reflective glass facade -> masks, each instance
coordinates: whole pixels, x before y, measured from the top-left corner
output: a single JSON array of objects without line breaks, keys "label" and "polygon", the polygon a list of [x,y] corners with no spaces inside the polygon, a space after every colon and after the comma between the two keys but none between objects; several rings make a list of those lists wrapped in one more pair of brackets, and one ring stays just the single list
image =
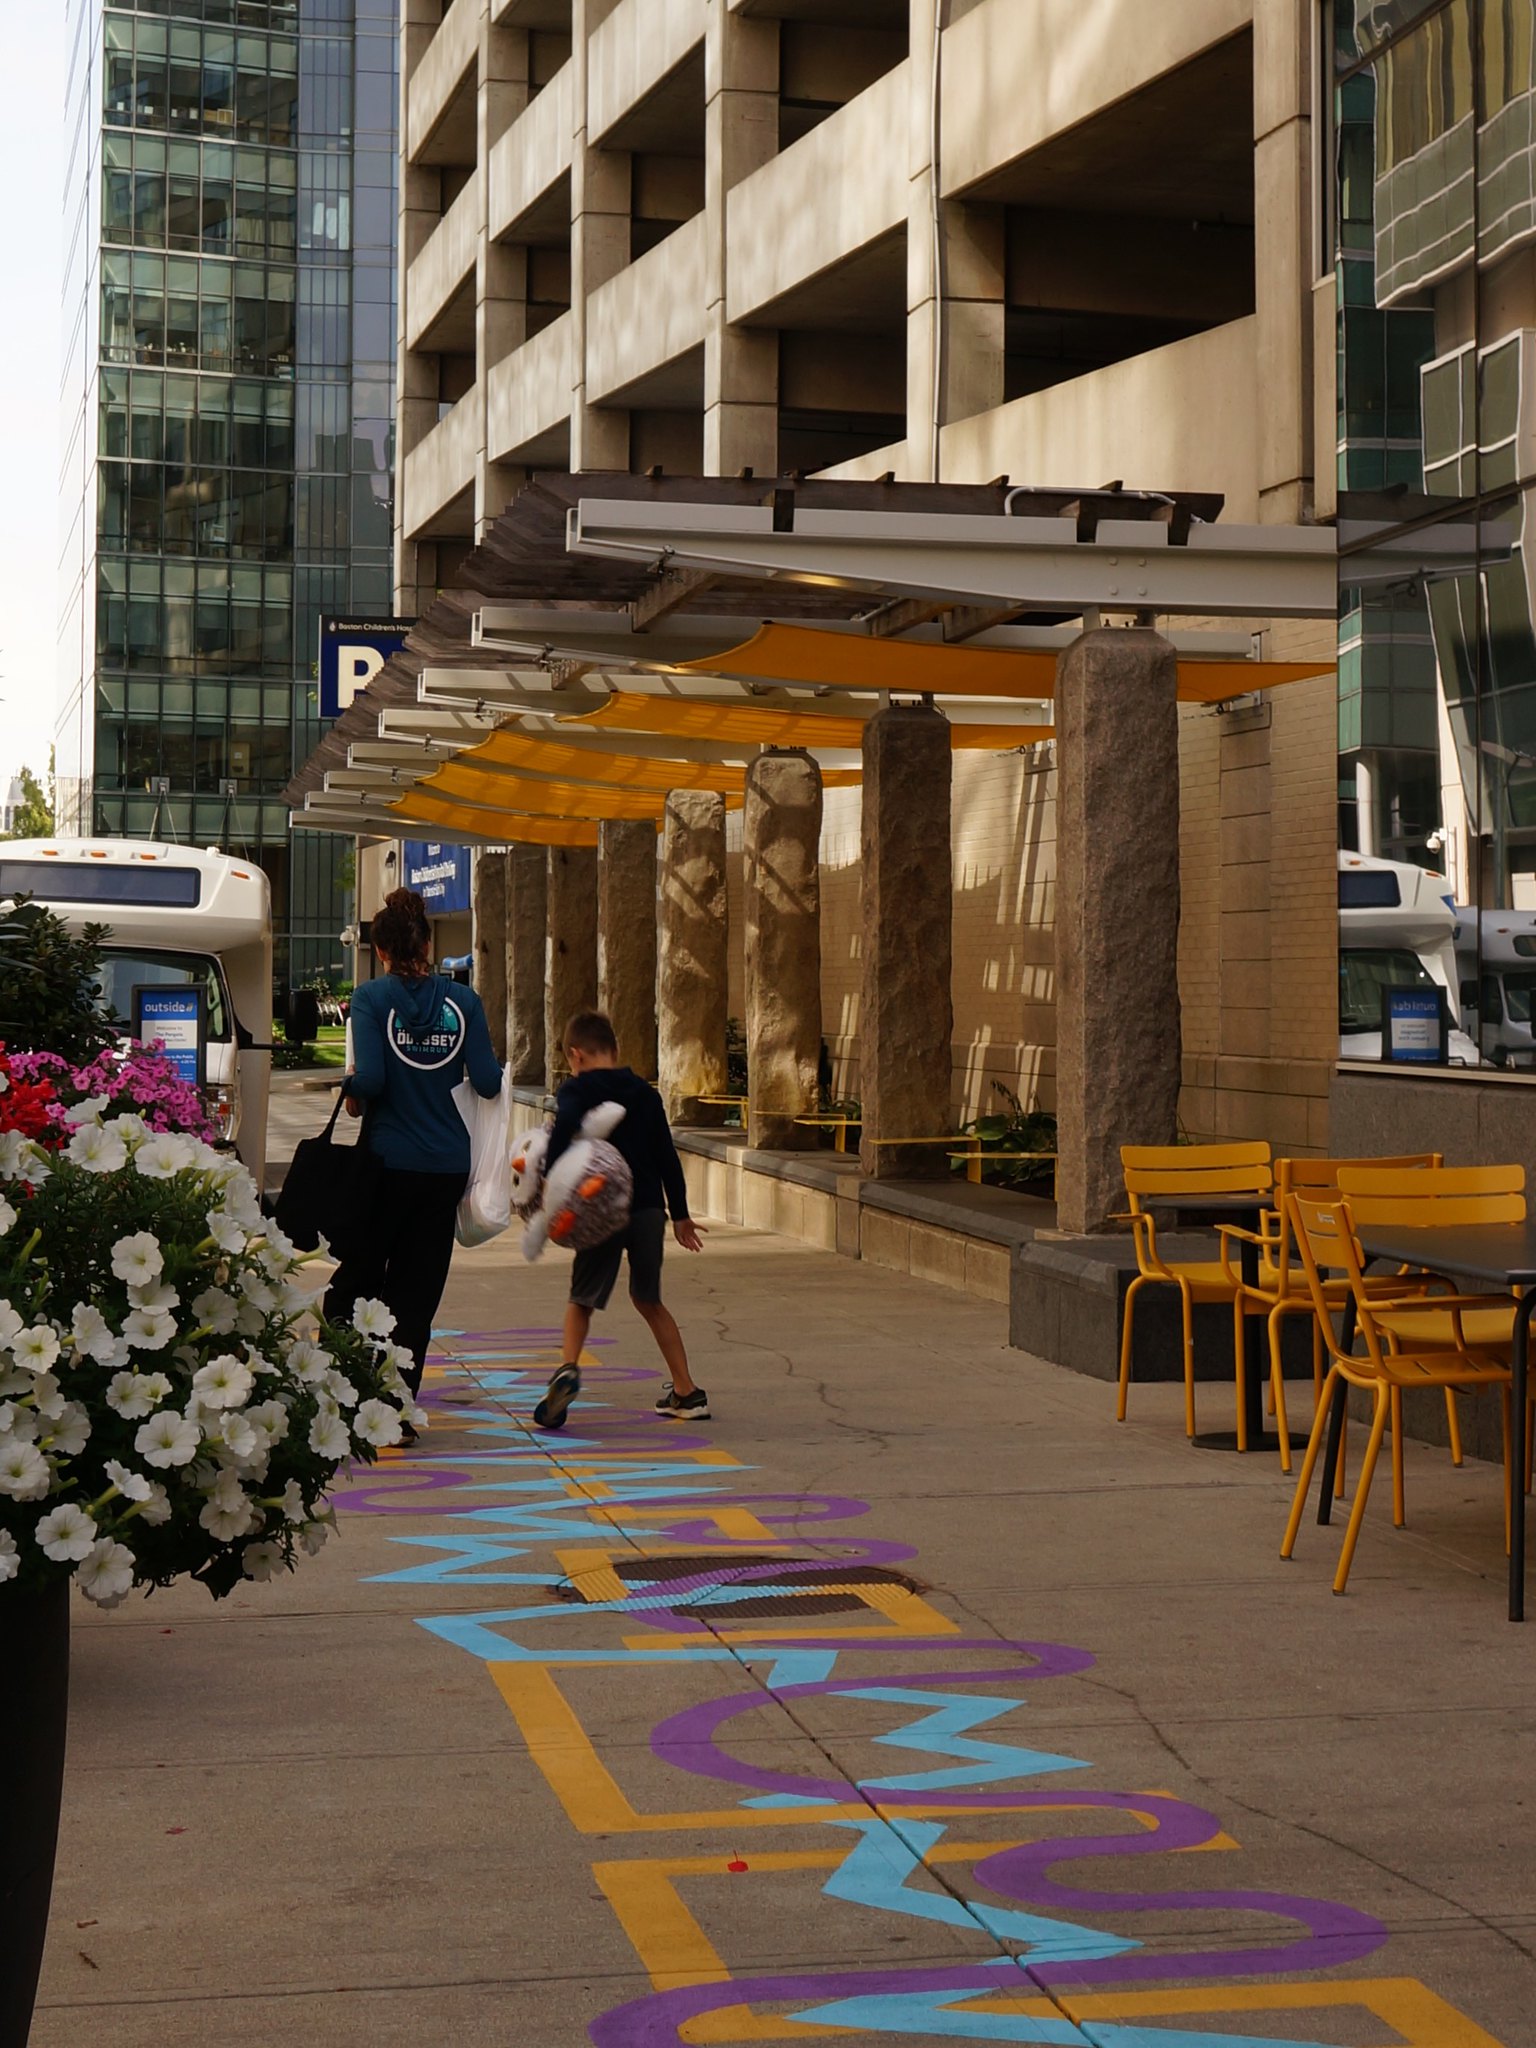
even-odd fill
[{"label": "reflective glass facade", "polygon": [[[1339,432],[1341,836],[1346,847],[1441,871],[1461,915],[1457,992],[1482,1056],[1501,1065],[1536,1066],[1530,1019],[1536,928],[1536,860],[1536,236],[1536,0],[1336,0],[1333,12],[1336,284],[1339,308]],[[1526,1004],[1523,1032],[1511,1025],[1509,1002]]]},{"label": "reflective glass facade", "polygon": [[391,612],[397,0],[75,0],[71,10],[71,243],[66,285],[68,444],[63,475],[67,530],[61,652],[69,687],[58,747],[64,820],[80,828],[222,843],[257,857],[273,879],[280,980],[335,970],[344,908],[328,843],[291,832],[278,793],[319,737],[313,668],[320,615]]}]

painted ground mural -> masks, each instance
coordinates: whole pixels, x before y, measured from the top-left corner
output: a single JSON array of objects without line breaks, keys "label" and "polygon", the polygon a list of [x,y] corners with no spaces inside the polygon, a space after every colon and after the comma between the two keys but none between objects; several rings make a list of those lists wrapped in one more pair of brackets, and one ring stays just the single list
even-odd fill
[{"label": "painted ground mural", "polygon": [[[1263,1872],[1213,1813],[1154,1788],[1105,1788],[1093,1757],[1091,1716],[1072,1755],[1028,1743],[1028,1709],[1051,1701],[1055,1728],[1072,1719],[1071,1684],[1097,1662],[1091,1646],[970,1634],[923,1596],[921,1560],[853,1497],[766,1492],[719,1441],[605,1400],[655,1376],[594,1353],[583,1402],[560,1438],[536,1436],[525,1420],[557,1357],[552,1330],[454,1332],[433,1364],[427,1397],[459,1431],[451,1454],[429,1449],[371,1471],[337,1499],[341,1512],[412,1519],[389,1583],[422,1589],[421,1626],[485,1668],[571,1828],[594,1842],[593,1877],[655,1988],[590,2019],[595,2048],[838,2040],[1037,2043],[1059,2048],[1501,2048],[1421,1982],[1389,1973],[1384,1924],[1356,1907],[1264,1888]],[[782,1911],[865,1914],[891,1947],[892,1963],[761,1969],[735,1955],[713,1920],[743,1923]],[[673,1800],[638,1797],[586,1727],[590,1702],[618,1698],[634,1717]],[[472,1612],[433,1613],[433,1590],[485,1593]],[[838,1763],[851,1749],[889,1762],[867,1776]]]}]

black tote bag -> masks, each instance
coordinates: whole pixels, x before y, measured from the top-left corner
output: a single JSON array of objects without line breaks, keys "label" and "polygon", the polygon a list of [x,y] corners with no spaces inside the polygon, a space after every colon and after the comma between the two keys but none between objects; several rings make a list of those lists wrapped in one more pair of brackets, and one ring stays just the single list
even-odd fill
[{"label": "black tote bag", "polygon": [[334,1138],[335,1127],[345,1098],[341,1093],[323,1133],[299,1142],[275,1205],[275,1221],[301,1251],[314,1251],[322,1234],[338,1260],[346,1260],[362,1248],[370,1228],[381,1166],[368,1143],[366,1116],[356,1145],[344,1145]]}]

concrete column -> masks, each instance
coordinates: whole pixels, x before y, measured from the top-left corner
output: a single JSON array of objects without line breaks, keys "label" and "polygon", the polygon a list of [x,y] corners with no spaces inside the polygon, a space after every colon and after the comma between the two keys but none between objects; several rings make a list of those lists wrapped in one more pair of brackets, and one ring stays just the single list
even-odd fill
[{"label": "concrete column", "polygon": [[613,1021],[622,1061],[648,1080],[655,1081],[657,1037],[657,833],[650,820],[604,821],[599,825],[597,957],[598,1003]]},{"label": "concrete column", "polygon": [[1059,1222],[1064,1231],[1094,1231],[1124,1206],[1120,1145],[1171,1143],[1175,1137],[1182,1062],[1177,947],[1180,909],[1177,666],[1174,649],[1155,632],[1139,630],[1090,630],[1077,639],[1057,664],[1056,725],[1058,758],[1056,975]]},{"label": "concrete column", "polygon": [[705,47],[705,144],[707,248],[703,434],[705,474],[730,476],[749,466],[765,477],[778,469],[778,339],[775,331],[732,328],[726,317],[728,261],[727,206],[729,190],[779,153],[779,23],[746,18],[721,6],[708,11]]},{"label": "concrete column", "polygon": [[597,850],[561,847],[548,851],[548,919],[546,953],[545,1045],[546,1085],[552,1092],[568,1074],[563,1043],[564,1028],[573,1012],[597,1007]]},{"label": "concrete column", "polygon": [[658,1041],[658,1084],[670,1120],[677,1125],[718,1123],[719,1113],[699,1107],[700,1096],[721,1094],[726,1088],[726,1037],[728,986],[728,947],[725,806],[723,797],[707,791],[672,791],[665,806],[661,861],[659,951],[657,981]]},{"label": "concrete column", "polygon": [[932,709],[900,705],[879,712],[865,727],[861,839],[863,976],[859,1032],[859,1092],[862,1110],[861,1172],[869,1178],[947,1178],[949,1162],[941,1145],[899,1147],[870,1141],[895,1137],[938,1137],[951,1130],[952,1032],[951,736],[948,720]]},{"label": "concrete column", "polygon": [[754,1148],[801,1149],[816,1144],[815,1130],[795,1125],[794,1117],[816,1112],[821,1038],[819,848],[822,817],[822,785],[819,766],[805,752],[771,750],[758,755],[748,770],[744,822],[746,950],[746,1022],[750,1104],[749,1141]]},{"label": "concrete column", "polygon": [[492,1044],[498,1061],[505,1061],[507,1054],[507,905],[508,855],[480,850],[474,855],[472,887],[472,926],[473,984],[484,1008]]},{"label": "concrete column", "polygon": [[590,406],[587,401],[586,354],[588,299],[599,287],[629,265],[631,237],[631,163],[629,153],[592,146],[588,134],[588,44],[590,36],[612,10],[616,0],[573,0],[571,15],[573,77],[578,126],[573,145],[571,180],[571,318],[575,374],[570,431],[570,469],[575,470],[629,468],[629,412],[620,408]]},{"label": "concrete column", "polygon": [[[1307,0],[1256,0],[1253,11],[1255,204],[1260,228],[1254,304],[1258,376],[1264,402],[1257,411],[1260,506],[1264,521],[1299,523],[1311,519],[1313,499],[1312,421],[1313,341],[1311,286],[1314,279],[1311,109],[1321,11]],[[1331,328],[1327,355],[1333,355]]]},{"label": "concrete column", "polygon": [[545,1080],[545,1010],[548,885],[546,851],[539,846],[518,845],[507,855],[506,975],[507,981],[506,1036],[513,1081],[522,1085],[543,1087]]},{"label": "concrete column", "polygon": [[488,419],[491,369],[527,338],[526,249],[491,241],[488,228],[491,211],[490,168],[493,147],[530,101],[530,37],[528,31],[492,26],[488,9],[480,22],[476,107],[477,129],[478,230],[475,279],[475,349],[480,447],[476,468],[475,535],[480,539],[516,490],[516,472],[491,460]]}]

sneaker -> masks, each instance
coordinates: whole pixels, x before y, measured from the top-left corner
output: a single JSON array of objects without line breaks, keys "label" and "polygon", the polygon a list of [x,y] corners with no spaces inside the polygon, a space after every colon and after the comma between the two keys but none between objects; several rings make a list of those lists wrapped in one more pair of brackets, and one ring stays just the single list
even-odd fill
[{"label": "sneaker", "polygon": [[654,1413],[671,1418],[704,1421],[712,1419],[706,1392],[697,1385],[688,1395],[681,1395],[669,1384],[664,1393],[654,1404]]},{"label": "sneaker", "polygon": [[550,1381],[546,1393],[533,1411],[533,1420],[539,1428],[557,1430],[563,1427],[570,1407],[580,1390],[581,1376],[577,1365],[568,1363],[561,1366]]}]

